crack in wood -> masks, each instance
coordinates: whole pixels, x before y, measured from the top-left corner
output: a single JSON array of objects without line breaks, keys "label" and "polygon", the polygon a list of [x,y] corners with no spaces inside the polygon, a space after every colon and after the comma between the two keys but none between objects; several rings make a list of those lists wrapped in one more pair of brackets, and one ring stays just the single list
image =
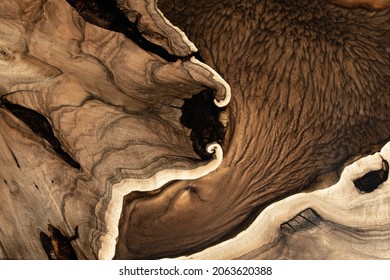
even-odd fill
[{"label": "crack in wood", "polygon": [[53,247],[51,243],[51,240],[49,236],[43,232],[40,232],[40,241],[43,248],[48,257],[49,260],[57,260],[57,257],[54,251]]},{"label": "crack in wood", "polygon": [[287,222],[284,223],[280,226],[282,234],[291,234],[300,231],[307,230],[314,227],[319,227],[319,225],[322,220],[321,216],[317,213],[311,208],[309,208],[297,214],[293,219],[292,219]]},{"label": "crack in wood", "polygon": [[[6,99],[4,97],[1,101],[1,105],[5,107],[9,111],[17,118],[25,124],[36,134],[40,137],[48,141],[48,142],[53,148],[54,152],[65,162],[72,167],[77,169],[81,169],[80,164],[71,157],[68,153],[63,150],[60,142],[56,136],[55,136],[51,125],[47,118],[34,110],[12,103]],[[16,158],[12,152],[11,152],[16,162],[18,167],[20,168],[19,164]]]},{"label": "crack in wood", "polygon": [[222,145],[226,131],[224,125],[219,120],[220,113],[225,109],[215,106],[213,102],[215,93],[212,89],[206,89],[189,99],[184,99],[184,103],[181,109],[182,113],[180,120],[181,124],[192,130],[190,137],[193,143],[194,151],[203,159],[209,159],[213,156],[207,152],[206,147],[209,143],[216,142]]},{"label": "crack in wood", "polygon": [[76,253],[71,245],[71,241],[72,241],[78,238],[78,226],[76,226],[75,231],[73,236],[69,238],[62,234],[60,230],[50,224],[48,224],[49,235],[43,232],[40,233],[40,240],[43,247],[50,261],[51,260],[77,260],[78,258]]},{"label": "crack in wood", "polygon": [[356,188],[358,188],[361,192],[368,193],[372,192],[388,179],[389,168],[389,164],[386,160],[382,160],[382,168],[379,170],[370,171],[360,178],[357,179],[353,181],[354,184]]},{"label": "crack in wood", "polygon": [[12,157],[14,160],[16,164],[19,169],[21,168],[19,163],[16,157],[16,156],[12,150],[10,148],[10,150]]},{"label": "crack in wood", "polygon": [[178,56],[170,53],[162,47],[147,40],[143,35],[138,26],[140,21],[141,15],[137,13],[135,22],[131,22],[123,11],[117,6],[116,1],[110,0],[67,0],[68,3],[79,12],[82,18],[86,21],[90,23],[106,29],[124,34],[124,35],[146,51],[150,52],[157,55],[165,60],[169,62],[174,62],[180,59],[187,60],[193,56],[202,61],[201,55],[197,52],[185,57]]}]

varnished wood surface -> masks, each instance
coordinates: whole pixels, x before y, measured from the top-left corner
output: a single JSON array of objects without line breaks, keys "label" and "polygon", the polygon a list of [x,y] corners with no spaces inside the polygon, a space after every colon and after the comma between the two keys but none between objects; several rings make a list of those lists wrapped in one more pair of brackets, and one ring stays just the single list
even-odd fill
[{"label": "varnished wood surface", "polygon": [[390,224],[389,220],[390,194],[390,184],[388,179],[371,193],[362,193],[356,188],[353,181],[372,171],[381,169],[383,160],[388,162],[390,158],[390,142],[381,151],[358,160],[344,169],[338,182],[334,185],[324,189],[308,193],[297,194],[273,204],[265,209],[249,227],[234,238],[196,254],[184,257],[190,259],[348,259],[390,259]]},{"label": "varnished wood surface", "polygon": [[[383,160],[390,160],[387,146],[378,154],[361,159],[344,170],[338,183],[330,187],[335,179],[324,181],[320,190],[303,194],[319,177],[328,178],[327,173],[335,174],[347,161],[376,150],[390,139],[390,12],[385,1],[378,6],[365,2],[351,8],[348,1],[253,1],[190,1],[172,0],[150,1],[115,1],[127,24],[119,28],[93,14],[83,4],[85,0],[5,0],[0,2],[0,205],[0,259],[145,259],[153,258],[282,259],[389,258],[389,217],[388,184]],[[222,108],[216,116],[210,117],[208,108]],[[191,102],[198,94],[206,94],[206,98]],[[360,193],[355,184],[362,190],[374,189],[369,193]],[[205,123],[198,127],[193,123],[201,119]],[[224,140],[214,136],[226,133]],[[218,143],[205,144],[215,138]]]},{"label": "varnished wood surface", "polygon": [[117,258],[154,258],[185,255],[207,248],[211,245],[233,237],[248,226],[264,207],[277,200],[310,187],[319,175],[338,170],[349,159],[369,152],[372,145],[382,145],[389,140],[390,130],[389,102],[390,98],[390,56],[386,49],[389,45],[390,9],[374,11],[363,8],[354,9],[331,4],[327,1],[175,1],[158,1],[166,17],[181,28],[196,45],[205,62],[213,67],[230,84],[232,91],[232,101],[229,107],[228,143],[222,165],[214,172],[197,180],[174,182],[166,186],[162,192],[144,197],[127,199],[121,231],[128,239],[117,251]]}]

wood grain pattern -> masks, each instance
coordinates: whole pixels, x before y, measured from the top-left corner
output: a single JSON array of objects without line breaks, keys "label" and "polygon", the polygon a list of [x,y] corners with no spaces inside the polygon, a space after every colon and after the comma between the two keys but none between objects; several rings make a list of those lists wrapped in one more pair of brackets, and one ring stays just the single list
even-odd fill
[{"label": "wood grain pattern", "polygon": [[365,9],[351,9],[331,4],[327,1],[198,1],[162,1],[158,2],[165,15],[182,29],[197,46],[203,59],[227,80],[232,89],[232,100],[229,110],[228,143],[222,164],[216,171],[197,180],[174,182],[168,185],[160,193],[151,193],[145,197],[128,197],[120,230],[127,239],[118,243],[117,258],[150,258],[171,257],[190,254],[232,237],[247,227],[264,207],[277,200],[307,188],[322,174],[338,170],[349,158],[366,153],[375,145],[382,145],[389,140],[390,58],[386,49],[390,44],[388,33],[390,29],[390,9],[375,12]]},{"label": "wood grain pattern", "polygon": [[192,259],[390,259],[390,224],[389,220],[390,192],[390,184],[389,180],[380,185],[375,191],[368,193],[361,193],[354,185],[353,181],[373,170],[381,169],[383,160],[390,161],[390,142],[378,153],[362,158],[345,168],[341,175],[339,182],[327,188],[309,193],[303,193],[295,195],[273,204],[265,209],[248,228],[234,238],[185,258]]},{"label": "wood grain pattern", "polygon": [[[159,0],[136,0],[11,0],[0,2],[0,250],[0,259],[149,259],[175,257],[187,259],[346,259],[389,258],[389,185],[388,180],[389,144],[378,153],[356,160],[390,141],[390,10],[386,2],[360,1],[337,1],[317,0],[285,1]],[[339,177],[337,171],[352,160]],[[100,3],[103,8],[90,8]]]},{"label": "wood grain pattern", "polygon": [[[1,259],[43,259],[48,258],[40,241],[40,233],[50,236],[46,224],[51,224],[66,236],[71,237],[78,226],[79,238],[71,242],[79,259],[105,258],[104,252],[110,245],[105,240],[115,241],[115,233],[110,232],[118,222],[121,208],[121,192],[144,188],[143,180],[150,180],[159,174],[169,180],[176,178],[173,174],[182,172],[185,178],[196,178],[216,168],[220,160],[201,161],[194,151],[189,136],[190,130],[180,124],[181,108],[185,98],[189,98],[205,89],[214,89],[216,102],[227,103],[229,97],[222,79],[202,63],[193,59],[168,63],[156,55],[147,52],[122,35],[86,23],[66,1],[6,1],[1,3],[1,35],[0,40],[2,60],[1,91],[2,105],[0,109],[1,145],[0,175],[2,212],[0,218],[2,225],[1,232]],[[69,165],[58,152],[58,146],[81,165],[79,169]],[[52,133],[51,140],[33,127],[45,127],[44,131]],[[209,147],[210,154],[215,151],[222,157],[219,145]],[[175,41],[177,37],[169,39],[176,45],[184,44]],[[129,179],[131,184],[123,184],[124,179]],[[115,190],[120,182],[123,190]],[[108,211],[119,213],[117,217]]]}]

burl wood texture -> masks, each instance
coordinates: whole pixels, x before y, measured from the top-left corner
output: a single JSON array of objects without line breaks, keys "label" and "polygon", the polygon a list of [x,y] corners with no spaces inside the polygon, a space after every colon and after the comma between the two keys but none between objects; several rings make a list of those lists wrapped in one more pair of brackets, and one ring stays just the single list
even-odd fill
[{"label": "burl wood texture", "polygon": [[[352,6],[349,1],[282,1],[162,0],[158,2],[150,0],[119,0],[110,2],[128,21],[125,27],[114,24],[116,18],[106,18],[88,7],[85,0],[6,0],[0,2],[0,205],[0,259],[144,259],[173,257],[238,259],[267,258],[389,258],[389,188],[386,165],[390,158],[387,146],[378,154],[360,160],[345,169],[336,185],[323,190],[290,196],[308,188],[325,175],[325,186],[338,179],[327,175],[336,173],[346,162],[390,141],[390,10],[386,1],[373,5],[372,1],[361,1]],[[226,135],[223,141],[203,145],[213,132],[209,129],[223,124]],[[228,108],[220,113],[219,120],[201,117],[210,106]],[[200,101],[183,117],[187,100],[205,94],[208,101]],[[211,123],[196,133],[192,123],[200,120]],[[360,193],[356,186],[373,190],[369,193]],[[376,173],[366,180],[365,174],[373,169]]]}]

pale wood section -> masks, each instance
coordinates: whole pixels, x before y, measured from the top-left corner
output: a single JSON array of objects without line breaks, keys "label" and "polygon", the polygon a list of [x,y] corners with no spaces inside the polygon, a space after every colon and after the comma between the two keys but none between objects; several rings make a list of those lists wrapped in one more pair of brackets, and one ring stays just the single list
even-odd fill
[{"label": "pale wood section", "polygon": [[[43,259],[47,257],[40,240],[40,232],[50,235],[48,224],[60,230],[65,236],[71,237],[78,226],[79,239],[71,241],[79,259],[97,259],[103,237],[108,231],[106,211],[111,200],[121,203],[123,197],[115,197],[113,186],[125,179],[133,179],[131,187],[137,189],[137,180],[146,180],[162,170],[169,170],[175,174],[183,169],[191,179],[192,170],[203,167],[208,168],[208,161],[201,161],[193,150],[189,136],[190,130],[180,125],[181,107],[185,99],[207,88],[216,89],[216,96],[224,98],[226,90],[208,68],[190,60],[168,63],[156,55],[147,52],[121,34],[109,31],[86,23],[66,1],[50,0],[46,1],[0,1],[0,46],[2,56],[0,60],[0,96],[10,104],[35,111],[35,117],[44,116],[50,125],[43,134],[52,130],[67,157],[59,154],[59,148],[27,125],[23,119],[17,118],[6,105],[0,106],[0,208],[0,259]],[[164,35],[173,48],[184,48],[185,36],[179,32],[172,39],[168,30]],[[149,26],[154,26],[153,20],[157,17],[163,22],[163,16],[152,8],[139,11],[149,20]],[[130,1],[139,7],[145,5],[142,1]],[[110,208],[120,212],[121,207],[118,203]],[[109,225],[115,227],[115,222],[111,217]],[[165,175],[171,180],[176,176]],[[211,165],[210,170],[217,168]]]},{"label": "pale wood section", "polygon": [[[137,15],[142,15],[142,18],[139,18],[139,26],[142,31],[148,31],[144,33],[145,37],[152,42],[162,46],[167,49],[170,53],[178,56],[187,57],[197,50],[196,46],[188,39],[184,32],[170,23],[158,9],[156,0],[133,1],[131,0],[117,0],[118,6],[126,12],[129,18],[133,20],[137,19]],[[148,11],[157,11],[152,13]]]}]

